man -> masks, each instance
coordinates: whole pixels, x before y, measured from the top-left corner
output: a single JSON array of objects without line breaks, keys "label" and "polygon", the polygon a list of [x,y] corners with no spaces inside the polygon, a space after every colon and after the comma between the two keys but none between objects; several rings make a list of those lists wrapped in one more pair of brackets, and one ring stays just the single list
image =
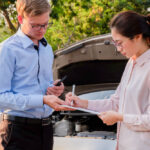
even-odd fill
[{"label": "man", "polygon": [[[49,84],[53,81],[52,70],[53,58],[53,54],[52,49],[43,36],[45,33],[48,26],[50,10],[50,6],[48,0],[17,0],[17,4],[18,20],[21,26],[17,33],[2,43],[0,47],[0,113],[1,111],[0,120],[0,150],[52,150],[53,144],[53,133],[51,121],[50,116],[54,110],[61,110],[65,109],[60,105],[65,103],[58,98],[64,90],[63,84],[60,86],[54,86]],[[55,85],[58,81],[54,82]]]}]

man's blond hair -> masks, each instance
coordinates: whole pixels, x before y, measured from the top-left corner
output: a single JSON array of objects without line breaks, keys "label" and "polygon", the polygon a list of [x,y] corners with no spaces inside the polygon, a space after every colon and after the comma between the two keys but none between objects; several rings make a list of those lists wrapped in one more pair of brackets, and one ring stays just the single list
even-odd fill
[{"label": "man's blond hair", "polygon": [[50,5],[48,1],[49,0],[17,0],[16,6],[18,14],[18,15],[22,16],[27,15],[32,16],[36,16],[40,15],[49,11],[50,13]]}]

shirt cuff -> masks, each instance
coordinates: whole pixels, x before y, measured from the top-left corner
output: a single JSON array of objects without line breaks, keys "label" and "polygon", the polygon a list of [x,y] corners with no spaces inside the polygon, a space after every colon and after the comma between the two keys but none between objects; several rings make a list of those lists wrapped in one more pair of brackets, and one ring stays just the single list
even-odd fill
[{"label": "shirt cuff", "polygon": [[43,95],[30,95],[29,104],[30,107],[31,105],[31,108],[43,107]]}]

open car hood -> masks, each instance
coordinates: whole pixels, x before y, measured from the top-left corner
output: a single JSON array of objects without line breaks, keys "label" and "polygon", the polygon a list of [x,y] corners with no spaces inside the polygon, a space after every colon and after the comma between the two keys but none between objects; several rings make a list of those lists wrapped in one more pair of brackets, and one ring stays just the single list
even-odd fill
[{"label": "open car hood", "polygon": [[77,87],[76,92],[77,95],[88,92],[93,91],[97,91],[101,89],[102,88],[108,88],[115,89],[118,84],[119,83],[127,61],[127,58],[118,53],[114,45],[111,41],[112,39],[110,34],[107,34],[103,35],[97,36],[83,40],[71,45],[66,48],[56,51],[54,55],[55,58],[53,67],[54,79],[60,79],[66,75],[68,76],[64,82],[65,87],[66,87],[65,91],[67,92],[70,91],[73,84],[76,84]]},{"label": "open car hood", "polygon": [[[127,58],[123,57],[121,54],[116,51],[116,49],[111,41],[111,37],[110,33],[105,35],[97,36],[87,39],[80,41],[65,48],[55,52],[55,56],[53,69],[54,73],[54,79],[60,79],[67,75],[66,81],[64,79],[65,89],[65,93],[72,90],[72,85],[76,84],[75,94],[79,96],[80,98],[93,100],[98,99],[100,100],[105,98],[106,99],[113,93],[114,93],[117,86],[120,81],[125,66],[127,62]],[[91,150],[99,150],[97,149],[106,150],[115,150],[116,142],[116,125],[110,126],[105,125],[96,115],[76,110],[77,111],[61,111],[58,116],[56,111],[57,116],[55,119],[55,142],[54,149],[57,150],[61,149],[68,150],[72,149],[84,150],[84,149]],[[60,117],[59,121],[56,120]]]}]

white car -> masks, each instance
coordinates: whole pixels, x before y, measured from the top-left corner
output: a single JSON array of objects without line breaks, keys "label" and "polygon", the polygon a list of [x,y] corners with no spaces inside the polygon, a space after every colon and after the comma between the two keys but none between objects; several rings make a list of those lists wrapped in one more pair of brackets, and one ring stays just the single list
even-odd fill
[{"label": "white car", "polygon": [[[60,79],[66,76],[68,77],[64,80],[65,90],[64,94],[72,90],[72,86],[76,84],[75,94],[84,99],[96,100],[97,99],[109,98],[110,95],[114,93],[117,86],[120,81],[122,73],[123,73],[127,60],[124,56],[117,52],[115,47],[111,41],[111,37],[110,33],[105,35],[97,36],[87,39],[78,42],[64,49],[55,52],[55,57],[53,69],[55,79],[59,78]],[[116,124],[112,126],[108,126],[102,123],[102,121],[95,115],[87,112],[77,111],[69,111],[55,112],[53,113],[54,133],[55,137],[54,150],[115,150],[116,142]],[[64,99],[64,96],[60,97]]]}]

